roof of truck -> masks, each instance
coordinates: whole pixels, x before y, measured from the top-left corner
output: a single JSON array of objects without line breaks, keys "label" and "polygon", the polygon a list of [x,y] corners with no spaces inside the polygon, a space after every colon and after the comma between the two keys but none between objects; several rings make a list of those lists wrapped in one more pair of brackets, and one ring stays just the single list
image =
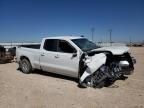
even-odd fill
[{"label": "roof of truck", "polygon": [[53,37],[47,37],[43,39],[78,39],[83,38],[85,37],[77,36],[57,36]]}]

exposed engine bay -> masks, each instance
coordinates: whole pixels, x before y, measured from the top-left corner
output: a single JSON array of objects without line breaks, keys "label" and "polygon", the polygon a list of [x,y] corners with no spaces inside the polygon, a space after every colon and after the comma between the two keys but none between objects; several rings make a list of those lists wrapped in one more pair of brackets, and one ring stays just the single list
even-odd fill
[{"label": "exposed engine bay", "polygon": [[79,85],[83,87],[89,87],[100,88],[104,86],[108,83],[111,83],[124,76],[124,75],[128,75],[132,74],[132,73],[134,69],[134,65],[136,62],[136,60],[130,56],[131,55],[127,52],[121,55],[113,55],[111,52],[107,51],[91,51],[89,52],[83,53],[81,57],[80,63],[79,81]]}]

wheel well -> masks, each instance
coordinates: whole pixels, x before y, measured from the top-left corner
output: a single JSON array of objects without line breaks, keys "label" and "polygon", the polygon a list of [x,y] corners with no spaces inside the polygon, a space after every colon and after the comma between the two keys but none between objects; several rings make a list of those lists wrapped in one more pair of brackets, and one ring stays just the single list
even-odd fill
[{"label": "wheel well", "polygon": [[24,56],[22,56],[21,55],[20,60],[27,59],[32,67],[33,67],[31,63],[31,62],[28,57]]},{"label": "wheel well", "polygon": [[22,56],[21,55],[20,60],[26,59],[31,63],[28,57],[24,56]]}]

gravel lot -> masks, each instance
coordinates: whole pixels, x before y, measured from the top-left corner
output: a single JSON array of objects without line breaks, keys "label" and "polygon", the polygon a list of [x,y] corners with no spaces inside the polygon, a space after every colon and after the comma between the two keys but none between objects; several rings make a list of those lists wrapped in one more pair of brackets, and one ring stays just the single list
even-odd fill
[{"label": "gravel lot", "polygon": [[132,55],[137,59],[137,63],[135,66],[135,70],[134,74],[130,76],[127,80],[119,80],[114,83],[119,87],[112,88],[114,87],[105,87],[101,89],[95,89],[91,88],[83,89],[78,88],[77,85],[76,80],[68,77],[58,76],[60,75],[55,75],[44,72],[38,72],[40,71],[30,74],[24,74],[17,70],[18,66],[16,63],[0,64],[0,108],[144,108],[144,48],[136,47],[138,48],[131,48]]}]

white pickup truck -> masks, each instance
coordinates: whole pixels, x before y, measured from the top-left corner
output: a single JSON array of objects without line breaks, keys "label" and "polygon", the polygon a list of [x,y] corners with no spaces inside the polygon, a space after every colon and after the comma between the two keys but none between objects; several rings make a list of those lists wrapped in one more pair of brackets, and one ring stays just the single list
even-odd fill
[{"label": "white pickup truck", "polygon": [[108,81],[113,81],[117,79],[126,74],[131,74],[131,73],[134,69],[134,67],[135,59],[131,57],[129,53],[128,52],[128,47],[125,46],[121,47],[103,47],[101,48],[84,37],[64,36],[66,37],[48,37],[43,39],[40,45],[27,45],[19,46],[16,50],[16,57],[18,64],[19,62],[19,67],[22,72],[27,74],[31,72],[36,69],[40,69],[40,70],[68,76],[74,77],[79,79],[79,85],[85,87],[89,86],[94,87],[98,87]]}]

